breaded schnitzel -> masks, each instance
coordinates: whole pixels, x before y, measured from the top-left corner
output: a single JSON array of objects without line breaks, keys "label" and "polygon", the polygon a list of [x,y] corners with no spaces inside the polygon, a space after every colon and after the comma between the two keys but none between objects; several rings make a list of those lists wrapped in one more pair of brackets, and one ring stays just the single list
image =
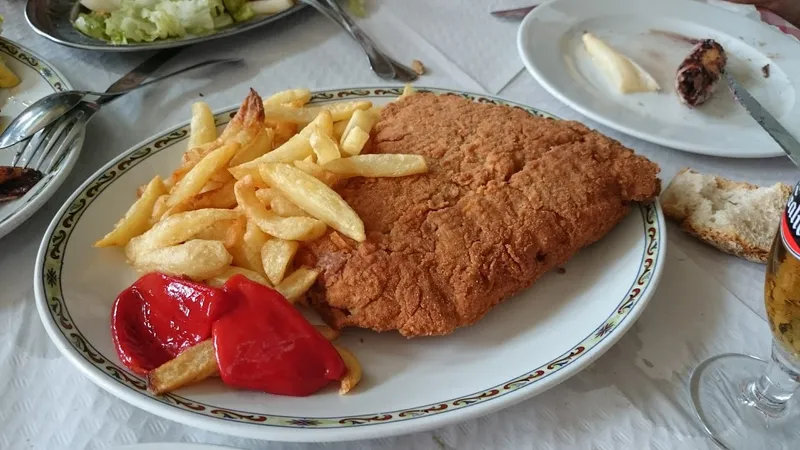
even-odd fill
[{"label": "breaded schnitzel", "polygon": [[360,245],[333,232],[307,245],[298,256],[299,262],[322,270],[308,300],[334,328],[354,326],[382,331],[395,330],[406,336],[443,335],[476,322],[498,303],[532,284],[537,278],[566,261],[580,249],[602,238],[628,213],[632,201],[650,201],[660,193],[659,166],[580,123],[539,118],[517,108],[475,103],[453,95],[417,94],[385,107],[373,133],[370,152],[425,155],[430,170],[428,174],[399,178],[352,178],[334,186],[365,222],[367,240]]}]

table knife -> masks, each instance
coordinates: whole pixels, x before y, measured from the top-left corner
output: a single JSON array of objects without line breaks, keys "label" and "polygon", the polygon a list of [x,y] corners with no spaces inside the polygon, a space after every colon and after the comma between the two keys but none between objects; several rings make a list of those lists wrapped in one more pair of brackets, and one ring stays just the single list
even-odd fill
[{"label": "table knife", "polygon": [[534,5],[526,7],[504,10],[492,11],[490,14],[495,17],[506,19],[521,19],[525,17],[528,13],[534,9],[538,5]]},{"label": "table knife", "polygon": [[755,120],[779,145],[785,152],[796,166],[800,167],[800,142],[787,130],[754,98],[750,94],[734,77],[729,71],[725,71],[725,78],[729,88],[736,99]]},{"label": "table knife", "polygon": [[139,85],[179,52],[181,48],[173,48],[160,51],[143,62],[121,78],[112,84],[105,92],[110,93],[131,89]]}]

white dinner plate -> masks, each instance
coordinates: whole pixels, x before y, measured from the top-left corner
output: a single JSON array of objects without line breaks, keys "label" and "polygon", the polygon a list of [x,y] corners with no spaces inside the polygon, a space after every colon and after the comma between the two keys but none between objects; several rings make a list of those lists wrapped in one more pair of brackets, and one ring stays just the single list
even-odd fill
[{"label": "white dinner plate", "polygon": [[[695,38],[713,38],[724,47],[728,56],[728,68],[754,97],[794,135],[800,137],[800,101],[800,42],[767,25],[716,7],[690,0],[558,0],[539,6],[523,20],[518,35],[518,46],[524,64],[537,81],[553,95],[572,108],[597,122],[644,140],[685,151],[716,156],[745,158],[782,156],[784,152],[733,98],[722,79],[714,96],[704,105],[692,110],[680,103],[674,88],[675,73],[680,63],[690,52],[692,45],[653,31],[669,32]],[[582,33],[591,32],[634,60],[652,74],[662,88],[660,92],[622,95],[613,91],[593,64],[581,41]],[[761,67],[770,64],[770,77],[764,78]]]},{"label": "white dinner plate", "polygon": [[[179,162],[186,143],[188,124],[155,136],[120,155],[88,179],[61,208],[44,236],[35,267],[36,303],[46,330],[59,349],[94,382],[121,399],[157,415],[200,428],[238,436],[282,441],[328,441],[361,439],[408,433],[443,426],[504,408],[549,389],[583,369],[619,339],[641,313],[657,285],[664,259],[666,240],[664,220],[659,204],[636,207],[609,235],[577,255],[562,274],[548,274],[530,288],[490,312],[481,322],[444,337],[408,339],[396,334],[347,329],[341,339],[360,359],[366,375],[355,391],[341,397],[334,386],[309,397],[295,398],[232,390],[215,379],[159,397],[147,392],[145,380],[127,370],[120,362],[113,347],[109,326],[110,310],[116,295],[138,278],[119,249],[95,249],[91,244],[109,230],[132,202],[137,188],[158,173],[165,177]],[[397,97],[401,88],[356,88],[313,93],[312,104],[339,100],[368,99],[379,105]],[[454,92],[475,101],[510,104],[544,116],[534,109],[490,97]],[[225,125],[237,108],[231,108],[215,114],[218,126]]]},{"label": "white dinner plate", "polygon": [[[13,88],[0,90],[0,123],[7,125],[15,117],[31,104],[43,97],[52,93],[72,89],[72,87],[63,75],[38,55],[13,42],[0,37],[0,55],[7,65],[20,79],[21,83]],[[85,131],[81,131],[74,143],[65,153],[61,161],[57,163],[52,172],[48,174],[24,196],[18,199],[6,202],[0,202],[0,238],[11,232],[45,204],[50,197],[55,193],[69,174],[78,158],[83,144]],[[17,151],[22,150],[22,143],[8,149],[0,149],[0,166],[10,165]]]}]

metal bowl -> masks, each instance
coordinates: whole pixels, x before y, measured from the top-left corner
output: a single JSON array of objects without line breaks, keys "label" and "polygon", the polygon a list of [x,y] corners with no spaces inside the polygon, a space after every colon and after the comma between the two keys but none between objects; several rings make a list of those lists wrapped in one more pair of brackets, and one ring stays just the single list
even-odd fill
[{"label": "metal bowl", "polygon": [[255,17],[252,19],[223,28],[211,34],[199,36],[188,36],[181,38],[158,40],[146,43],[115,44],[87,36],[74,28],[72,22],[81,11],[81,6],[77,0],[28,0],[25,11],[26,19],[35,32],[52,41],[66,46],[88,50],[115,52],[130,52],[155,50],[185,46],[226,37],[250,30],[283,18],[298,11],[307,5],[298,2],[294,7],[275,15]]}]

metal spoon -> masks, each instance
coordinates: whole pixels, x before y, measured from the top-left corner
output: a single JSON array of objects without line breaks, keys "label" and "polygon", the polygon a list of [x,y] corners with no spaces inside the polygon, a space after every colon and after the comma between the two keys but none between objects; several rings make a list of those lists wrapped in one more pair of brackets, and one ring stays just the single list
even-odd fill
[{"label": "metal spoon", "polygon": [[40,99],[27,108],[12,121],[0,137],[0,149],[7,148],[32,136],[49,125],[53,123],[77,106],[83,102],[96,105],[96,110],[119,97],[135,90],[202,67],[220,64],[243,64],[243,59],[218,59],[207,61],[193,65],[141,84],[133,88],[104,93],[89,91],[65,91],[52,94]]}]

